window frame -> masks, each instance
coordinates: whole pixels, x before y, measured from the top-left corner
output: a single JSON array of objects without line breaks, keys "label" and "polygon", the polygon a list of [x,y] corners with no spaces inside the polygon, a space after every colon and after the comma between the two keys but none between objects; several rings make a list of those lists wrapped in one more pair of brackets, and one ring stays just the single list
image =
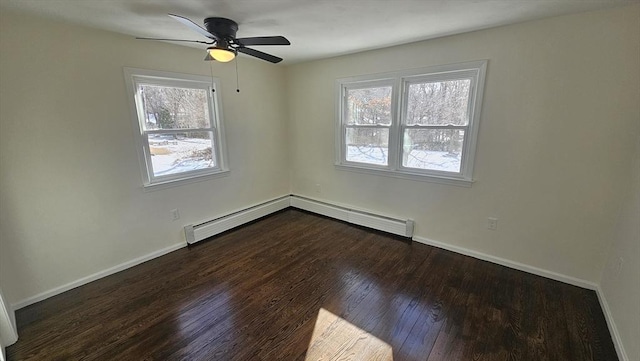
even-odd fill
[{"label": "window frame", "polygon": [[[143,179],[143,188],[148,189],[176,185],[201,180],[205,178],[228,173],[227,158],[221,102],[219,96],[220,83],[219,78],[204,76],[125,67],[124,72],[131,109],[136,146]],[[137,86],[144,85],[197,89],[206,90],[209,120],[209,128],[201,128],[145,129],[144,123],[145,119],[142,98]],[[215,167],[194,170],[172,174],[156,176],[153,171],[149,139],[149,135],[156,134],[175,134],[189,132],[212,132],[211,140],[212,152],[215,157]]]},{"label": "window frame", "polygon": [[[389,141],[388,139],[389,151],[392,147],[392,139],[394,139],[393,132],[393,121],[394,115],[397,111],[399,106],[394,95],[397,91],[397,82],[393,79],[377,79],[373,80],[367,80],[352,82],[343,86],[343,93],[340,100],[342,102],[341,109],[341,118],[346,118],[347,107],[346,104],[347,98],[346,91],[351,90],[363,89],[377,87],[382,87],[391,86],[391,123],[389,126],[383,125],[352,125],[346,124],[346,120],[343,124],[343,140],[341,144],[341,151],[344,156],[344,165],[358,166],[363,164],[373,169],[386,169],[388,166],[371,163],[354,162],[346,160],[347,151],[346,138],[346,131],[348,128],[361,129],[389,129]],[[389,165],[391,161],[390,158],[391,154],[389,153],[387,157]]]},{"label": "window frame", "polygon": [[[415,180],[449,184],[470,187],[473,182],[473,173],[486,70],[488,61],[481,60],[462,63],[444,65],[408,70],[336,79],[336,104],[335,165],[337,169]],[[389,141],[388,162],[387,166],[359,162],[347,161],[346,128],[347,90],[372,87],[381,84],[393,84],[391,96],[391,123],[389,133]],[[465,79],[471,80],[468,104],[469,119],[467,126],[412,126],[406,125],[406,118],[408,102],[408,89],[410,84]],[[465,130],[460,163],[460,169],[458,173],[436,170],[421,169],[402,166],[404,134],[405,129],[459,129]]]}]

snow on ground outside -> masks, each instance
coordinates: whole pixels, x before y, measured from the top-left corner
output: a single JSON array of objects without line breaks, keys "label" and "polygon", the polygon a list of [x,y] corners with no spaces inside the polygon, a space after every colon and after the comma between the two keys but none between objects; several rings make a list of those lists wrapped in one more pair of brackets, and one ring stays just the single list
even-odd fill
[{"label": "snow on ground outside", "polygon": [[[206,160],[201,157],[190,158],[193,151],[201,151],[207,149],[211,149],[211,140],[208,139],[194,138],[170,139],[160,136],[148,139],[150,147],[160,150],[156,154],[151,157],[153,167],[154,175],[159,176],[184,172],[201,169],[209,168],[214,166],[213,158]],[[165,153],[165,150],[167,154],[157,154],[160,153]]]},{"label": "snow on ground outside", "polygon": [[[412,149],[409,155],[407,167],[413,168],[453,172],[458,173],[460,170],[460,155],[452,155],[448,152],[440,151],[432,151]],[[348,146],[347,155],[347,161],[367,163],[371,164],[386,165],[386,160],[388,152],[386,148],[377,147],[355,146]]]},{"label": "snow on ground outside", "polygon": [[[214,163],[212,159],[206,160],[200,157],[190,158],[192,151],[201,151],[211,147],[211,141],[207,139],[195,138],[173,139],[164,139],[159,137],[155,139],[149,139],[149,143],[152,148],[166,150],[167,154],[156,154],[151,157],[155,176],[160,176],[213,167]],[[447,152],[419,150],[414,149],[409,154],[407,166],[411,168],[445,171],[456,173],[460,171],[460,162],[459,155],[453,156]],[[384,165],[386,165],[387,149],[378,147],[348,146],[347,161]]]}]

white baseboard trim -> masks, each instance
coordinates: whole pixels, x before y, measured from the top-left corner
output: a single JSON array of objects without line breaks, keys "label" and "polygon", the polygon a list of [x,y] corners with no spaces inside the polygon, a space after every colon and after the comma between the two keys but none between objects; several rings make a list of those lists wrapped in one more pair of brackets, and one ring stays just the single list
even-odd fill
[{"label": "white baseboard trim", "polygon": [[[604,313],[607,324],[611,333],[620,361],[629,361],[621,342],[621,340],[607,302],[598,284],[584,280],[498,257],[465,248],[444,243],[418,236],[413,236],[412,240],[421,243],[511,268],[580,287],[596,291],[599,301]],[[104,277],[108,276],[187,246],[187,242],[181,242],[173,245],[134,259],[55,288],[27,298],[11,305],[13,310],[17,310]],[[321,208],[308,208],[306,203],[300,202],[303,197],[291,195],[272,200],[266,203],[278,203],[274,208],[268,210],[275,212],[286,207],[285,203],[289,202],[291,207],[303,209],[315,213],[343,220],[349,221],[349,218],[343,219],[330,212],[336,209],[342,211],[339,206],[307,198],[303,200],[313,202],[315,206]],[[248,218],[245,223],[253,221]],[[255,207],[248,207],[247,210]]]},{"label": "white baseboard trim", "polygon": [[417,242],[443,249],[482,260],[497,264],[511,268],[540,276],[591,290],[597,290],[598,285],[592,282],[554,272],[517,262],[483,253],[465,248],[452,245],[417,236],[414,236],[412,239]]},{"label": "white baseboard trim", "polygon": [[291,196],[287,195],[258,204],[247,207],[242,209],[214,219],[202,222],[198,224],[191,224],[184,227],[186,242],[192,244],[204,240],[231,229],[235,228],[289,207]]},{"label": "white baseboard trim", "polygon": [[120,264],[115,266],[95,273],[55,288],[27,298],[12,304],[12,308],[15,310],[28,306],[72,289],[132,267],[150,260],[164,255],[176,250],[187,246],[186,241],[178,243]]},{"label": "white baseboard trim", "polygon": [[451,245],[421,237],[414,235],[413,240],[417,242],[443,249],[500,265],[540,276],[583,288],[595,291],[604,314],[618,357],[620,361],[630,361],[624,349],[622,341],[606,299],[603,294],[599,284],[535,267],[517,262],[471,250],[461,247]]},{"label": "white baseboard trim", "polygon": [[[91,282],[135,266],[142,263],[164,255],[176,250],[187,246],[188,242],[181,242],[165,248],[164,248],[104,270],[79,279],[30,297],[12,304],[11,307],[15,310],[25,307]],[[237,217],[239,213],[246,212],[251,214],[242,218],[242,222],[233,226],[238,226],[242,223],[247,223],[261,217],[288,207],[290,203],[290,196],[286,195],[265,202],[247,207],[242,210],[231,212],[226,216],[220,217],[222,218],[234,216]],[[256,213],[257,208],[261,213]]]},{"label": "white baseboard trim", "polygon": [[290,206],[296,208],[304,210],[350,223],[406,237],[412,237],[414,229],[414,221],[410,219],[400,219],[368,211],[356,209],[352,207],[336,204],[296,195],[290,195]]},{"label": "white baseboard trim", "polygon": [[614,320],[609,306],[600,286],[598,285],[595,291],[604,314],[606,322],[612,338],[618,357],[620,361],[629,361],[629,359],[624,348],[622,341]]}]

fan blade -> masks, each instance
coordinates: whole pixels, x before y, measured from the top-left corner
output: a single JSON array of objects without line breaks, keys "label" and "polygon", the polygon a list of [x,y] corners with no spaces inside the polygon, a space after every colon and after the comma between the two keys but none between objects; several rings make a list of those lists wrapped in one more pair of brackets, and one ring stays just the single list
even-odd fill
[{"label": "fan blade", "polygon": [[181,16],[172,14],[168,14],[168,16],[178,21],[184,25],[204,36],[211,39],[216,39],[216,37],[200,26],[189,19]]},{"label": "fan blade", "polygon": [[166,41],[185,42],[200,43],[210,45],[214,44],[214,42],[210,42],[193,40],[175,39],[156,38],[136,37],[136,39],[141,40],[147,40]]},{"label": "fan blade", "polygon": [[235,42],[242,46],[267,45],[290,45],[289,40],[282,36],[267,36],[263,37],[255,37],[241,38],[235,39]]},{"label": "fan blade", "polygon": [[273,63],[278,63],[284,59],[262,52],[254,49],[242,47],[240,47],[236,49],[238,51],[245,54],[256,57],[263,60]]}]

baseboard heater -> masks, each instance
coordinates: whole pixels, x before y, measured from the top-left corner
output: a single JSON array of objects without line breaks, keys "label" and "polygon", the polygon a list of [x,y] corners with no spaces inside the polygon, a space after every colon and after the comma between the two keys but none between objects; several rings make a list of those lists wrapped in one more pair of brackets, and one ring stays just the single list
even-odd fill
[{"label": "baseboard heater", "polygon": [[192,244],[234,228],[260,218],[270,214],[289,207],[289,196],[285,196],[226,215],[215,219],[194,225],[188,225],[184,227],[185,237],[188,244]]},{"label": "baseboard heater", "polygon": [[290,201],[291,206],[297,208],[358,225],[399,235],[412,238],[414,230],[414,221],[410,219],[398,219],[363,211],[357,210],[342,206],[327,203],[307,198],[292,195]]},{"label": "baseboard heater", "polygon": [[350,223],[411,238],[414,231],[414,221],[409,219],[403,220],[367,212],[298,196],[292,195],[279,198],[257,205],[211,220],[197,224],[184,226],[185,237],[188,244],[192,244],[255,220],[291,206],[297,208]]}]

